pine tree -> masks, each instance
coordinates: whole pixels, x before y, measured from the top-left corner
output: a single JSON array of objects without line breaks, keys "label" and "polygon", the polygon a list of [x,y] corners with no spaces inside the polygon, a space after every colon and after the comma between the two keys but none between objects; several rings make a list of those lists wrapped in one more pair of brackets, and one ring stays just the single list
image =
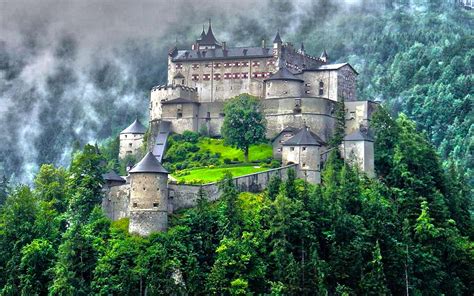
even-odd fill
[{"label": "pine tree", "polygon": [[365,296],[366,295],[389,295],[390,293],[386,285],[386,281],[382,259],[382,257],[379,242],[377,241],[375,245],[374,250],[372,255],[373,259],[368,264],[365,272],[361,280],[361,288]]}]

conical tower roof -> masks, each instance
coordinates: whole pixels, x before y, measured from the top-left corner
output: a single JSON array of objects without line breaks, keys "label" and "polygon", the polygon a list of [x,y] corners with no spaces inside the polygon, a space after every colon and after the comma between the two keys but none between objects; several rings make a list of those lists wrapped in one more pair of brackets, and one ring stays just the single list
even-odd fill
[{"label": "conical tower roof", "polygon": [[319,146],[324,145],[324,143],[315,133],[311,132],[307,126],[304,126],[299,132],[294,135],[294,136],[283,143],[284,146]]},{"label": "conical tower roof", "polygon": [[208,31],[204,37],[201,37],[201,39],[199,43],[202,45],[219,45],[219,44],[214,35],[212,29],[211,20],[209,20],[209,24]]},{"label": "conical tower roof", "polygon": [[148,152],[143,159],[130,170],[129,173],[159,173],[168,174],[168,172],[163,167],[161,164],[151,152]]},{"label": "conical tower roof", "polygon": [[147,130],[145,126],[142,125],[138,119],[136,119],[132,124],[121,132],[121,134],[145,134],[146,130]]},{"label": "conical tower roof", "polygon": [[282,43],[282,40],[279,33],[279,30],[278,30],[276,35],[273,41],[273,43]]},{"label": "conical tower roof", "polygon": [[263,81],[280,80],[290,80],[295,81],[304,82],[303,80],[297,77],[287,69],[283,67],[273,74],[268,78]]},{"label": "conical tower roof", "polygon": [[103,175],[103,179],[107,181],[117,181],[125,183],[126,181],[115,172],[116,171],[110,170],[108,173],[104,174]]}]

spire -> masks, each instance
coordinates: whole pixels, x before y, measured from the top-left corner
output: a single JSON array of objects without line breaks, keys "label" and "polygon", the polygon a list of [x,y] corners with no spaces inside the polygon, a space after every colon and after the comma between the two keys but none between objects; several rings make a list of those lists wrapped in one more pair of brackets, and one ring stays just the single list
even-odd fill
[{"label": "spire", "polygon": [[[214,35],[212,29],[211,19],[209,19],[209,25],[208,30],[205,36],[202,37],[201,40],[200,44],[207,45],[219,45],[219,44]],[[204,31],[203,32],[204,34]]]},{"label": "spire", "polygon": [[328,54],[327,53],[326,49],[325,48],[320,57],[321,61],[322,59],[324,62],[328,62],[329,58]]},{"label": "spire", "polygon": [[205,30],[205,25],[203,25],[202,31],[200,35],[200,38],[197,40],[203,40],[201,39],[205,38],[206,35]]},{"label": "spire", "polygon": [[304,45],[302,41],[301,45],[301,49],[300,47],[301,52],[304,52],[305,48],[304,50]]},{"label": "spire", "polygon": [[279,33],[279,30],[278,30],[273,42],[274,43],[282,43],[282,40]]},{"label": "spire", "polygon": [[279,30],[278,30],[273,42],[274,43],[282,43],[282,40],[279,33]]}]

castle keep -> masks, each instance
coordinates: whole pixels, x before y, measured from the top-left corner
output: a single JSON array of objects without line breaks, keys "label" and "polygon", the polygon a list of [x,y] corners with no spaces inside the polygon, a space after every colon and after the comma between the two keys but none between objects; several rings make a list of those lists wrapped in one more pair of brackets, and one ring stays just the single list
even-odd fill
[{"label": "castle keep", "polygon": [[[231,47],[216,40],[210,23],[206,33],[204,29],[199,38],[187,49],[178,49],[175,45],[168,53],[168,79],[166,84],[154,87],[151,91],[149,110],[150,136],[148,142],[149,152],[142,161],[132,168],[125,184],[118,182],[116,176],[113,185],[107,180],[109,191],[103,205],[106,211],[113,219],[130,216],[130,231],[145,235],[151,232],[165,230],[167,226],[167,213],[179,208],[193,206],[198,186],[172,184],[168,182],[167,173],[160,164],[165,150],[169,132],[181,133],[187,130],[193,131],[206,130],[210,136],[219,136],[225,115],[223,111],[226,100],[243,93],[248,93],[261,99],[263,110],[267,123],[267,137],[273,143],[273,157],[282,160],[282,168],[252,175],[236,178],[236,184],[245,190],[263,190],[271,175],[277,174],[283,177],[286,170],[291,167],[297,171],[298,176],[314,183],[321,183],[320,172],[328,151],[327,144],[334,132],[336,121],[336,106],[338,102],[344,102],[346,117],[346,135],[340,151],[345,160],[356,165],[369,176],[374,176],[373,151],[373,141],[368,128],[371,115],[377,105],[373,102],[356,100],[356,79],[358,74],[349,63],[331,64],[326,50],[318,57],[307,54],[302,43],[298,50],[291,43],[284,43],[278,32],[269,46],[263,40],[261,46],[249,47]],[[143,143],[145,128],[137,120],[120,134],[120,157],[136,153]],[[202,186],[211,199],[219,198],[215,183]]]}]

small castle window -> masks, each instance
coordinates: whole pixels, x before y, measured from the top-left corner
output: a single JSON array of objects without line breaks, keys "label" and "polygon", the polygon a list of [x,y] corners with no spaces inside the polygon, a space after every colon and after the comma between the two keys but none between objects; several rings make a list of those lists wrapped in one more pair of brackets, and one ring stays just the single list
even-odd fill
[{"label": "small castle window", "polygon": [[278,148],[277,151],[280,152],[283,150],[280,148]]},{"label": "small castle window", "polygon": [[252,66],[258,67],[260,64],[260,62],[258,61],[253,61],[252,64]]},{"label": "small castle window", "polygon": [[324,83],[321,81],[319,84],[319,94],[321,97],[324,93]]},{"label": "small castle window", "polygon": [[153,207],[158,207],[159,205],[159,203],[153,203]]},{"label": "small castle window", "polygon": [[132,147],[132,143],[129,143],[129,147]]},{"label": "small castle window", "polygon": [[138,206],[137,203],[133,203],[133,207],[136,208]]},{"label": "small castle window", "polygon": [[246,72],[242,73],[241,74],[241,78],[248,78],[248,73]]},{"label": "small castle window", "polygon": [[199,74],[193,74],[192,76],[192,80],[195,81],[199,80]]},{"label": "small castle window", "polygon": [[309,83],[305,83],[306,88],[307,87],[310,87],[312,85]]},{"label": "small castle window", "polygon": [[[215,81],[216,80],[220,80],[221,76],[221,74],[219,73],[215,73],[214,76]],[[217,87],[216,85],[216,89],[217,91]]]},{"label": "small castle window", "polygon": [[306,147],[302,147],[302,151],[306,151]]},{"label": "small castle window", "polygon": [[126,151],[127,154],[132,154],[132,151]]},{"label": "small castle window", "polygon": [[177,112],[177,118],[182,118],[183,114],[182,112]]},{"label": "small castle window", "polygon": [[220,68],[221,64],[219,63],[215,63],[214,66],[214,68]]},{"label": "small castle window", "polygon": [[124,135],[125,138],[127,138],[127,135]]},{"label": "small castle window", "polygon": [[352,111],[350,113],[350,118],[348,119],[355,119],[355,113],[356,112]]},{"label": "small castle window", "polygon": [[220,118],[221,117],[225,117],[225,113],[219,113]]},{"label": "small castle window", "polygon": [[290,147],[290,151],[294,151],[296,149],[294,147]]},{"label": "small castle window", "polygon": [[306,167],[306,163],[303,163],[302,166],[305,167]]},{"label": "small castle window", "polygon": [[249,62],[243,62],[242,61],[241,66],[243,66],[247,67],[249,64]]}]

